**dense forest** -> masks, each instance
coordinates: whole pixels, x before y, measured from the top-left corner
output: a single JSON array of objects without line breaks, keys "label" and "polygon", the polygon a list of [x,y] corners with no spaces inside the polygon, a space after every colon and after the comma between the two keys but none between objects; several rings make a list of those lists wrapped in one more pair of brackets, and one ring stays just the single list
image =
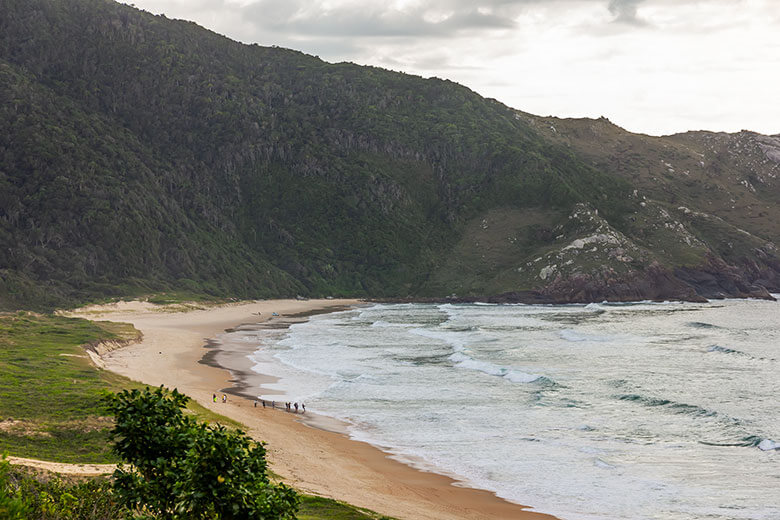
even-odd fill
[{"label": "dense forest", "polygon": [[[0,308],[48,308],[97,299],[172,290],[239,298],[342,295],[384,297],[486,296],[527,291],[555,300],[580,301],[604,296],[625,299],[644,295],[633,289],[603,294],[603,282],[657,278],[660,271],[674,279],[657,297],[696,295],[696,274],[701,266],[742,264],[742,257],[725,258],[712,243],[724,236],[718,223],[707,238],[693,228],[694,249],[657,255],[654,231],[642,226],[649,207],[680,206],[612,161],[547,131],[547,121],[512,109],[449,81],[423,78],[347,63],[331,64],[297,51],[237,43],[189,22],[171,20],[108,0],[1,0],[0,5]],[[773,232],[751,241],[745,253],[756,269],[731,273],[730,284],[716,283],[714,291],[741,296],[774,284],[774,252],[765,245]],[[553,277],[539,275],[572,241],[607,233],[633,254],[573,260]],[[643,187],[651,198],[636,194]]]}]

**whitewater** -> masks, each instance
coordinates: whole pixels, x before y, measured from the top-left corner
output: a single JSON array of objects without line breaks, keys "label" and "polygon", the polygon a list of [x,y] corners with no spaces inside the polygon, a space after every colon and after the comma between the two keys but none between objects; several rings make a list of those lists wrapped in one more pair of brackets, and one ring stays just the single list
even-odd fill
[{"label": "whitewater", "polygon": [[278,382],[257,391],[260,398],[305,402],[308,410],[347,421],[351,437],[376,445],[406,463],[455,477],[469,486],[490,490],[499,496],[567,520],[670,519],[780,519],[780,416],[778,402],[780,386],[780,302],[728,300],[702,304],[678,303],[593,304],[560,306],[463,304],[378,304],[315,317],[286,329],[236,330],[237,339],[258,343],[249,363],[256,372],[279,377]]}]

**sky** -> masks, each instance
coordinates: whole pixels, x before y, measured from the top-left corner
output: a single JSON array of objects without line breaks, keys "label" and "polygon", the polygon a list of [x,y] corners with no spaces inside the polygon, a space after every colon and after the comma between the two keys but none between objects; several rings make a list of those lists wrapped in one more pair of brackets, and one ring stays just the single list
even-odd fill
[{"label": "sky", "polygon": [[239,41],[297,49],[330,62],[354,62],[422,76],[450,79],[519,110],[543,116],[574,117],[604,117],[633,132],[661,135],[690,130],[737,131],[744,129],[770,134],[780,134],[780,0],[132,0],[136,7],[169,17],[189,20]]}]

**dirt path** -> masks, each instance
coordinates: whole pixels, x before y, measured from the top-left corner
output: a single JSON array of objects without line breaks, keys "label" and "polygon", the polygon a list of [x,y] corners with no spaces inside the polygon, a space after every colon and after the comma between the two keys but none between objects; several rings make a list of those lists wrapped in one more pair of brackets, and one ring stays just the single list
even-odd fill
[{"label": "dirt path", "polygon": [[109,474],[113,472],[116,467],[116,464],[73,464],[54,462],[25,458],[9,456],[7,459],[11,464],[49,471],[60,474],[84,476],[95,476]]}]

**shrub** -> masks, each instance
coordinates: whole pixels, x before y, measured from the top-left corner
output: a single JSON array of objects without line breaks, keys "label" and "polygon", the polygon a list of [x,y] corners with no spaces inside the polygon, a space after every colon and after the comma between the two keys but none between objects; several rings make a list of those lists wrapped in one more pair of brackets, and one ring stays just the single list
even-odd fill
[{"label": "shrub", "polygon": [[272,484],[268,478],[264,447],[239,430],[231,431],[220,425],[209,425],[184,415],[182,410],[190,398],[174,390],[170,391],[162,387],[154,389],[132,390],[107,395],[106,400],[117,421],[110,435],[114,442],[114,450],[127,465],[120,465],[114,474],[114,490],[119,501],[141,518],[190,519],[294,519],[300,501],[294,490],[283,484]]}]

